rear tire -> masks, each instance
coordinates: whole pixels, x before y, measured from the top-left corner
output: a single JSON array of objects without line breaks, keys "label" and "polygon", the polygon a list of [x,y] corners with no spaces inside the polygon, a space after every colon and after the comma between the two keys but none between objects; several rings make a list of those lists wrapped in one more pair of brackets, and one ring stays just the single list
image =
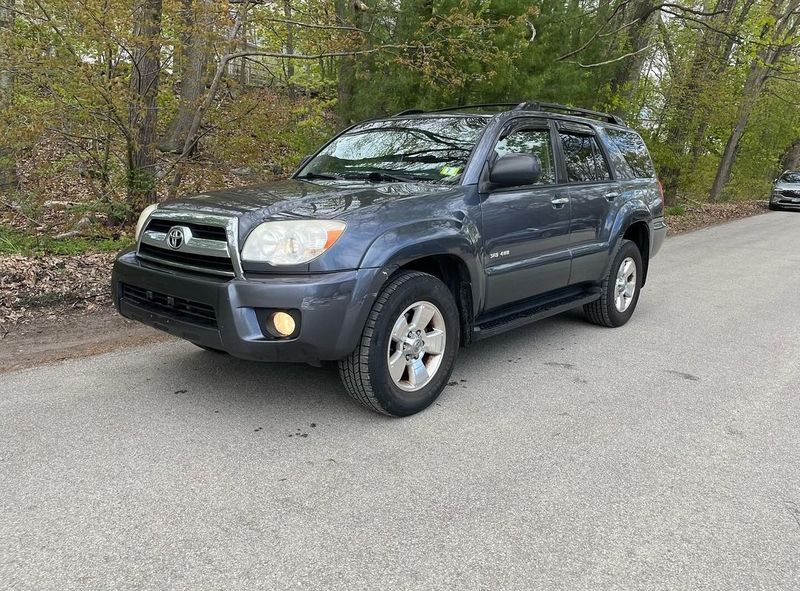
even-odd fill
[{"label": "rear tire", "polygon": [[583,306],[587,319],[594,324],[607,327],[618,327],[624,325],[631,317],[637,304],[640,292],[643,267],[641,254],[636,244],[629,240],[623,239],[611,266],[608,274],[601,284],[601,298]]},{"label": "rear tire", "polygon": [[379,295],[370,312],[359,344],[349,357],[339,362],[340,377],[349,395],[367,408],[379,413],[398,417],[412,415],[428,407],[442,392],[452,372],[460,341],[459,313],[451,292],[440,280],[426,273],[411,271],[400,273],[390,280]]}]

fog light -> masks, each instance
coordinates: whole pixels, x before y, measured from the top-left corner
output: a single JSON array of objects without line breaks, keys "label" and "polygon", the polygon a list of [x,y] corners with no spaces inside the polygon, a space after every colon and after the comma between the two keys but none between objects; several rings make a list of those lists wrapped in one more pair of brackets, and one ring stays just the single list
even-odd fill
[{"label": "fog light", "polygon": [[296,327],[296,323],[293,317],[289,314],[285,312],[277,312],[272,315],[270,323],[271,323],[271,327],[274,331],[276,336],[285,337],[289,336],[294,333]]}]

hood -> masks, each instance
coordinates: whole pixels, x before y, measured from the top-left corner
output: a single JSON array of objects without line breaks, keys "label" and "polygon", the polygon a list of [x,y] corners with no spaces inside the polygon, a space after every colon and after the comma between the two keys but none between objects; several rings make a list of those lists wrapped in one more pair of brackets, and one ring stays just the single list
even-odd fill
[{"label": "hood", "polygon": [[328,181],[307,181],[296,179],[290,179],[252,186],[214,191],[170,200],[161,204],[159,210],[187,210],[220,215],[236,216],[240,218],[240,224],[249,225],[269,220],[294,219],[327,219],[347,217],[358,211],[378,206],[389,201],[452,190],[449,186],[414,183],[384,183]]}]

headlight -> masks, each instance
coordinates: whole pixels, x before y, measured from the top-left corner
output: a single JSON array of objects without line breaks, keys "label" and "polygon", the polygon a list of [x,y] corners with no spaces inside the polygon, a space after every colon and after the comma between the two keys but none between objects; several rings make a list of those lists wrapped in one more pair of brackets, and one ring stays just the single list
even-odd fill
[{"label": "headlight", "polygon": [[275,265],[289,265],[305,263],[317,257],[331,247],[341,235],[346,227],[344,222],[333,220],[308,220],[306,221],[286,221],[262,223],[249,234],[242,250],[242,260],[246,262],[257,262]]},{"label": "headlight", "polygon": [[135,232],[135,240],[138,242],[145,223],[149,216],[158,206],[157,204],[152,204],[144,209],[140,215],[136,225]]}]

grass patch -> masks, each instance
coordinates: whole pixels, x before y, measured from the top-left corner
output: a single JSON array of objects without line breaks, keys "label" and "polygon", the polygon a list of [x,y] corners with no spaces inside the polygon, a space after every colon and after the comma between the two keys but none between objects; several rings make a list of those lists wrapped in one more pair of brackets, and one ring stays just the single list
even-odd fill
[{"label": "grass patch", "polygon": [[79,299],[76,294],[64,293],[51,291],[47,291],[40,294],[34,295],[24,295],[19,298],[19,304],[26,307],[35,308],[45,307],[74,302]]},{"label": "grass patch", "polygon": [[683,216],[686,212],[686,206],[681,204],[682,205],[677,205],[665,208],[666,215],[671,216]]},{"label": "grass patch", "polygon": [[0,225],[0,254],[14,254],[30,256],[41,255],[77,255],[95,252],[115,252],[133,245],[133,241],[129,238],[116,239],[104,237],[73,237],[58,240],[52,237],[31,235],[20,232],[8,227]]}]

